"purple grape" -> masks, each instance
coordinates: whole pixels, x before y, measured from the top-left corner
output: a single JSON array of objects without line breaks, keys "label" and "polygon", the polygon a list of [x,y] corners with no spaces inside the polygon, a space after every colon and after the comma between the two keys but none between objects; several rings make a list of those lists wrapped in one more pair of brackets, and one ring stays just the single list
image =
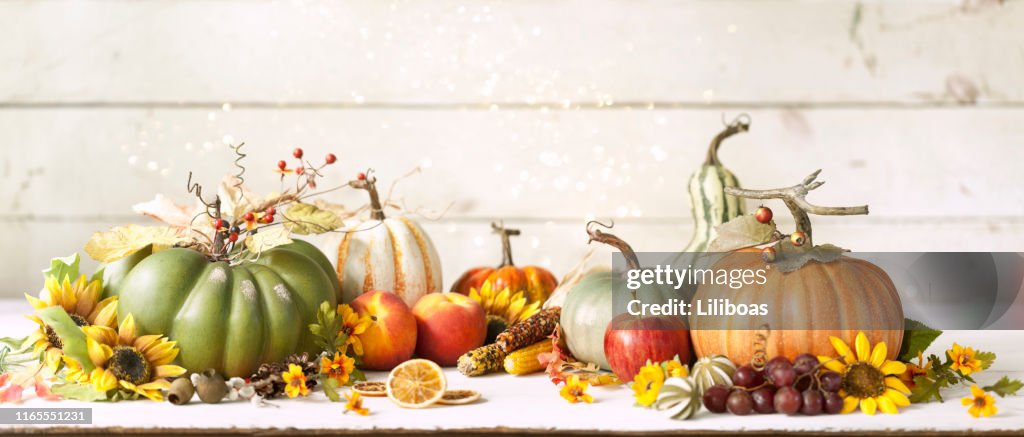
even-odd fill
[{"label": "purple grape", "polygon": [[828,414],[839,414],[843,407],[843,399],[837,393],[833,392],[828,392],[824,397],[824,411]]},{"label": "purple grape", "polygon": [[716,385],[705,390],[702,398],[704,406],[711,412],[718,414],[725,413],[727,410],[727,399],[730,394],[729,392],[729,388],[723,385]]},{"label": "purple grape", "polygon": [[771,414],[775,413],[774,401],[775,391],[772,387],[762,387],[752,392],[751,395],[754,405],[754,411],[760,414]]},{"label": "purple grape", "polygon": [[764,378],[763,373],[759,372],[749,365],[745,365],[738,368],[733,377],[733,384],[740,387],[751,388],[756,387],[764,383]]},{"label": "purple grape", "polygon": [[798,391],[794,388],[786,386],[778,389],[773,400],[774,407],[777,412],[790,415],[795,414],[801,409],[802,403],[802,397]]},{"label": "purple grape", "polygon": [[819,363],[818,359],[813,355],[805,353],[796,357],[794,361],[793,367],[798,376],[811,373]]},{"label": "purple grape", "polygon": [[727,399],[727,407],[728,411],[735,415],[739,415],[741,416],[750,414],[752,412],[754,404],[750,394],[746,390],[739,389],[733,390]]},{"label": "purple grape", "polygon": [[779,363],[770,370],[767,375],[770,382],[778,387],[791,386],[794,382],[797,375],[792,366],[792,365],[787,362]]},{"label": "purple grape", "polygon": [[827,392],[838,392],[842,385],[842,376],[835,372],[828,371],[819,376],[821,383],[821,388]]},{"label": "purple grape", "polygon": [[807,390],[802,393],[802,404],[801,411],[803,414],[811,416],[821,414],[823,407],[823,397],[818,390]]},{"label": "purple grape", "polygon": [[792,364],[787,357],[783,356],[776,356],[767,362],[764,369],[765,374],[769,374],[772,369],[776,366],[783,363],[791,365]]}]

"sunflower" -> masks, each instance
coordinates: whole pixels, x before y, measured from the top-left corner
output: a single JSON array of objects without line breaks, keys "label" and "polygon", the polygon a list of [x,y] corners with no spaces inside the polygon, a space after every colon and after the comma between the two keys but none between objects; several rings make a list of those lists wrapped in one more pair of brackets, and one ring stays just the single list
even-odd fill
[{"label": "sunflower", "polygon": [[88,355],[95,368],[90,372],[85,372],[80,363],[66,356],[64,360],[68,368],[67,379],[82,383],[91,383],[98,392],[107,392],[119,388],[145,397],[155,401],[163,401],[161,390],[169,389],[170,384],[166,378],[179,376],[187,372],[185,368],[171,364],[179,352],[175,343],[160,335],[136,336],[136,328],[133,316],[129,313],[117,330],[104,326],[89,326],[82,328],[86,335]]},{"label": "sunflower", "polygon": [[[78,326],[87,326],[94,325],[115,328],[117,319],[116,307],[117,297],[111,297],[101,300],[102,284],[100,280],[87,281],[83,275],[73,282],[66,275],[62,282],[52,276],[46,279],[44,288],[38,298],[25,294],[26,298],[35,311],[50,307],[62,307]],[[62,361],[63,344],[58,335],[36,315],[26,316],[40,326],[31,334],[30,339],[34,346],[34,354],[43,358],[50,369],[56,373]]]},{"label": "sunflower", "polygon": [[342,325],[340,329],[341,333],[347,335],[347,341],[341,348],[342,352],[346,351],[347,346],[351,345],[356,356],[363,356],[363,348],[359,336],[365,332],[373,322],[369,314],[364,314],[361,316],[347,304],[342,304],[338,306],[337,314],[342,321]]},{"label": "sunflower", "polygon": [[513,294],[509,288],[505,288],[499,292],[495,291],[490,281],[485,281],[479,291],[472,287],[468,296],[481,305],[486,314],[496,316],[505,320],[508,325],[524,320],[537,313],[542,302],[535,302],[528,304],[522,290]]},{"label": "sunflower", "polygon": [[963,347],[954,342],[952,348],[946,352],[952,362],[950,369],[957,371],[966,376],[983,370],[981,361],[976,357],[976,353],[974,349],[970,347]]},{"label": "sunflower", "polygon": [[899,412],[898,408],[910,405],[907,395],[910,391],[898,376],[906,372],[906,365],[902,362],[887,360],[887,347],[885,342],[879,342],[872,348],[864,332],[859,332],[855,340],[855,352],[842,340],[836,337],[830,337],[831,343],[840,358],[818,356],[819,360],[826,368],[842,375],[842,385],[839,393],[844,399],[842,413],[850,413],[859,406],[862,412],[872,415],[878,410],[888,414],[895,414]]},{"label": "sunflower", "polygon": [[973,417],[977,418],[982,416],[989,417],[997,413],[998,410],[995,406],[995,399],[992,395],[987,393],[976,385],[972,385],[970,389],[972,395],[962,398],[962,405],[969,406],[968,411]]}]

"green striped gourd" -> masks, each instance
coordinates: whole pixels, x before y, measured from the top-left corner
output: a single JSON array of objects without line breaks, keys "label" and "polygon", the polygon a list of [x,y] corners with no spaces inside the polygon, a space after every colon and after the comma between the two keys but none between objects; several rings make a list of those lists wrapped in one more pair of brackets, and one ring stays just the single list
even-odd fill
[{"label": "green striped gourd", "polygon": [[702,406],[701,394],[697,389],[693,379],[689,377],[671,377],[666,380],[660,390],[657,400],[654,407],[670,418],[678,420],[685,420],[691,418]]},{"label": "green striped gourd", "polygon": [[721,385],[732,386],[732,378],[735,373],[736,368],[732,361],[723,355],[714,355],[699,359],[693,366],[691,374],[696,384],[696,391],[702,395],[709,388],[715,385]]},{"label": "green striped gourd", "polygon": [[741,117],[728,126],[711,141],[704,164],[689,179],[688,190],[691,201],[691,212],[694,219],[694,230],[691,240],[682,252],[704,252],[716,235],[715,227],[744,214],[743,200],[725,193],[725,187],[740,187],[736,176],[722,164],[717,155],[718,149],[722,141],[730,136],[749,130],[749,118]]}]

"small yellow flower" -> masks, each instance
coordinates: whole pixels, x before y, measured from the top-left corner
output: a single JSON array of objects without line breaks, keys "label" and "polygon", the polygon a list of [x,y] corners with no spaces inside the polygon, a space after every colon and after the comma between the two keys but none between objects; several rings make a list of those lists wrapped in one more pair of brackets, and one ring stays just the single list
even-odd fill
[{"label": "small yellow flower", "polygon": [[365,332],[373,322],[368,313],[361,316],[347,304],[340,304],[338,308],[337,312],[342,321],[340,332],[347,335],[347,342],[342,347],[342,351],[346,350],[347,346],[351,345],[355,354],[360,357],[363,353],[363,348],[359,336]]},{"label": "small yellow flower", "polygon": [[910,402],[906,395],[911,392],[898,376],[906,372],[906,365],[902,362],[887,360],[887,346],[885,342],[879,342],[872,348],[869,340],[863,332],[859,332],[855,339],[853,351],[841,338],[830,337],[831,344],[840,357],[836,358],[824,356],[817,357],[824,367],[841,375],[843,379],[843,388],[839,393],[844,402],[841,412],[845,414],[853,411],[859,406],[863,413],[873,415],[878,410],[888,414],[895,414],[899,412],[898,407],[908,406]]},{"label": "small yellow flower", "polygon": [[952,361],[951,370],[958,371],[966,376],[976,372],[980,372],[982,369],[981,361],[975,357],[976,352],[970,347],[963,348],[955,342],[951,349],[946,352],[949,357]]},{"label": "small yellow flower", "polygon": [[689,370],[688,366],[683,364],[677,358],[666,362],[665,367],[666,374],[670,377],[685,377],[689,376]]},{"label": "small yellow flower", "polygon": [[363,406],[363,399],[359,393],[350,391],[345,393],[344,396],[348,401],[345,406],[345,413],[351,411],[362,416],[365,416],[369,414],[369,409],[364,407]]},{"label": "small yellow flower", "polygon": [[570,375],[567,380],[564,387],[560,390],[560,395],[570,403],[576,403],[582,401],[588,403],[592,403],[593,399],[591,395],[587,394],[586,391],[589,387],[588,383],[580,380],[579,375]]},{"label": "small yellow flower", "polygon": [[306,377],[301,367],[295,364],[289,364],[289,368],[287,372],[282,373],[282,380],[286,383],[285,392],[289,398],[294,398],[300,395],[305,396],[309,395],[309,390],[306,384]]},{"label": "small yellow flower", "polygon": [[643,366],[635,377],[631,387],[633,389],[637,404],[644,407],[648,407],[656,401],[662,386],[665,380],[665,370],[658,364],[653,364],[648,361],[647,365]]},{"label": "small yellow flower", "polygon": [[971,395],[961,399],[964,406],[969,406],[968,411],[973,417],[978,418],[982,416],[989,417],[997,413],[997,409],[995,406],[995,400],[993,396],[987,393],[976,385],[971,385]]},{"label": "small yellow flower", "polygon": [[340,387],[347,384],[351,374],[355,367],[355,360],[336,351],[332,360],[326,356],[321,358],[320,369],[320,373],[337,381]]}]

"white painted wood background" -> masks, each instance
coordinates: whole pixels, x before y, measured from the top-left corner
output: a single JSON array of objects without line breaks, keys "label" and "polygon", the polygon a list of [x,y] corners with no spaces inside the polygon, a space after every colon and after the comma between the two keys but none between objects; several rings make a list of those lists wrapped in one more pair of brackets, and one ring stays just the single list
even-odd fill
[{"label": "white painted wood background", "polygon": [[[337,184],[372,166],[383,183],[419,165],[424,171],[395,189],[409,206],[439,209],[455,204],[443,219],[425,224],[443,256],[446,285],[469,266],[498,262],[498,243],[488,232],[487,222],[498,217],[525,230],[515,244],[517,262],[548,265],[560,276],[588,249],[582,223],[588,217],[616,217],[617,232],[641,251],[679,250],[692,229],[684,183],[725,119],[746,111],[753,119],[752,130],[725,143],[720,156],[748,188],[791,185],[818,167],[828,183],[811,197],[818,204],[871,204],[871,216],[815,219],[817,238],[862,251],[988,250],[1021,251],[1024,243],[1024,41],[1024,3],[1008,1],[799,1],[743,0],[366,1],[178,0],[141,2],[124,0],[0,1],[0,221],[1,297],[36,291],[47,259],[80,250],[91,232],[138,220],[129,207],[160,192],[186,202],[185,181],[189,170],[210,187],[233,168],[225,141],[246,141],[248,179],[261,191],[274,188],[273,165],[300,145],[313,157],[332,151],[341,158],[330,177]],[[343,192],[330,198],[357,207],[363,197]]]}]

